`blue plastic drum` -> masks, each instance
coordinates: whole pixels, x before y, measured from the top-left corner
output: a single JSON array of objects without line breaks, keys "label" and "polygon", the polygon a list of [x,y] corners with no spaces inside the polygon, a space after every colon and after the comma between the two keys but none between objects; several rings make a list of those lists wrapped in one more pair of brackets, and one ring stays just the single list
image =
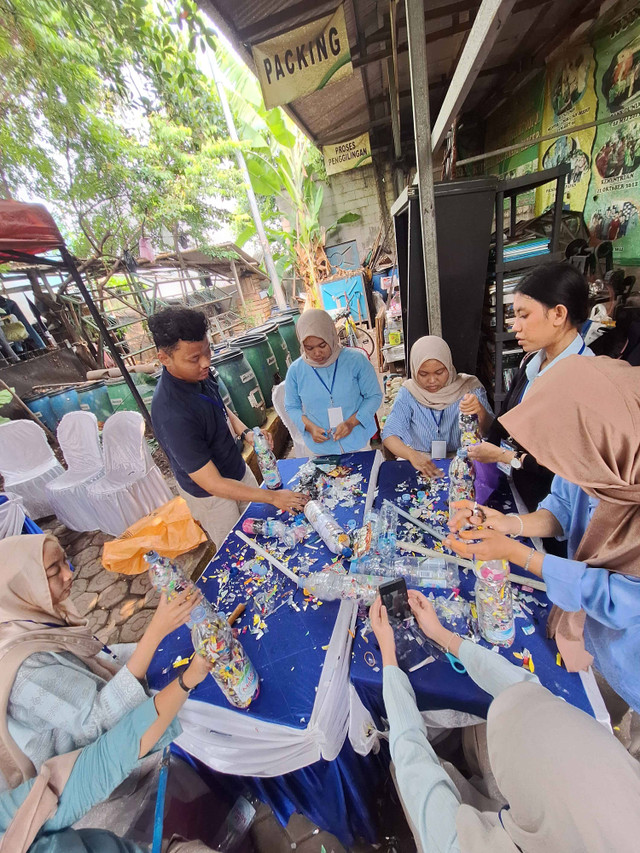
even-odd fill
[{"label": "blue plastic drum", "polygon": [[73,388],[69,388],[56,392],[50,393],[49,397],[54,416],[58,424],[66,413],[80,410],[80,405],[77,391]]},{"label": "blue plastic drum", "polygon": [[109,416],[115,412],[104,381],[97,381],[78,390],[78,399],[81,410],[92,412],[96,416],[100,429]]},{"label": "blue plastic drum", "polygon": [[57,419],[54,413],[48,393],[40,393],[23,397],[23,400],[28,407],[36,416],[50,431],[55,432],[57,425]]}]

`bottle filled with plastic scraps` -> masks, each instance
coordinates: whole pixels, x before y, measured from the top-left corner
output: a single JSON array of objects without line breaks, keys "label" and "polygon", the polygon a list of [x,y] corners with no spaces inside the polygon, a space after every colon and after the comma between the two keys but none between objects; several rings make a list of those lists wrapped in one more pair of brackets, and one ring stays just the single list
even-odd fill
[{"label": "bottle filled with plastic scraps", "polygon": [[363,526],[356,531],[353,537],[353,553],[350,565],[351,572],[365,574],[376,573],[371,571],[371,567],[379,562],[378,556],[376,552],[379,532],[379,514],[371,509],[365,516]]},{"label": "bottle filled with plastic scraps", "polygon": [[381,564],[385,568],[385,572],[392,571],[396,557],[398,515],[397,508],[389,502],[385,501],[380,512],[378,537],[377,544],[377,549]]},{"label": "bottle filled with plastic scraps", "polygon": [[331,552],[349,558],[352,554],[350,537],[339,524],[331,513],[320,502],[312,500],[307,503],[304,510],[306,518]]},{"label": "bottle filled with plastic scraps", "polygon": [[342,573],[330,570],[307,574],[302,583],[304,589],[323,601],[342,600],[356,600],[370,606],[378,595],[378,586],[388,579],[370,575],[350,574]]},{"label": "bottle filled with plastic scraps", "polygon": [[461,445],[463,448],[480,443],[482,439],[480,431],[478,414],[465,414],[459,411],[459,426],[461,437]]},{"label": "bottle filled with plastic scraps", "polygon": [[466,449],[460,447],[451,463],[449,469],[449,502],[460,501],[465,499],[475,501],[475,471]]},{"label": "bottle filled with plastic scraps", "polygon": [[478,562],[474,569],[476,576],[475,590],[476,606],[478,617],[478,627],[483,638],[491,644],[509,647],[513,642],[515,634],[512,593],[509,577],[509,563],[504,560],[493,560],[485,562]]},{"label": "bottle filled with plastic scraps", "polygon": [[267,519],[245,518],[242,522],[242,529],[246,534],[260,535],[270,538],[275,537],[288,548],[293,548],[303,537],[303,531],[296,532],[296,528],[289,527],[282,522],[276,519]]},{"label": "bottle filled with plastic scraps", "polygon": [[266,487],[273,490],[281,488],[282,484],[282,479],[277,464],[276,458],[269,445],[265,436],[258,427],[254,427],[253,431],[254,435],[254,448],[261,473]]},{"label": "bottle filled with plastic scraps", "polygon": [[[397,577],[404,577],[409,585],[440,589],[459,589],[460,581],[458,566],[454,561],[444,556],[423,558],[401,555],[396,558],[393,574]],[[379,574],[386,574],[382,570]]]},{"label": "bottle filled with plastic scraps", "polygon": [[[194,592],[196,591],[195,584],[185,576],[178,566],[167,558],[161,557],[154,550],[144,554],[144,559],[149,565],[149,577],[152,585],[161,593],[166,594],[169,600],[184,591],[190,589]],[[206,599],[198,607],[211,608]],[[198,608],[194,609],[187,625],[191,627],[193,623],[193,612]]]},{"label": "bottle filled with plastic scraps", "polygon": [[211,674],[230,704],[238,708],[247,708],[259,693],[259,677],[250,659],[240,642],[235,638],[231,627],[223,615],[211,609],[196,607],[191,615],[193,623],[191,635],[194,648],[197,653],[203,655],[212,665]]}]

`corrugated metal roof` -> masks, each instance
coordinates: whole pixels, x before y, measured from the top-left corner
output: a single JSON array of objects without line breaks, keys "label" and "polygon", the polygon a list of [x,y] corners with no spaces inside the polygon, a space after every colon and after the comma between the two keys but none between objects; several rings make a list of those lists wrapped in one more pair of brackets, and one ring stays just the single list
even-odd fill
[{"label": "corrugated metal roof", "polygon": [[[290,103],[288,110],[300,127],[318,144],[341,141],[369,129],[374,150],[391,148],[391,125],[386,62],[391,53],[390,0],[343,0],[354,70],[353,76]],[[583,22],[596,15],[601,0],[518,0],[500,34],[464,105],[464,112],[489,110],[521,75],[537,66],[542,68],[545,56]],[[334,10],[338,4],[332,0],[197,0],[200,6],[220,28],[252,69],[251,45],[292,29]],[[431,118],[435,120],[481,0],[424,0],[429,71]],[[407,143],[413,139],[406,27],[404,21],[404,3],[397,4],[397,71],[402,134]],[[407,155],[412,156],[412,146],[407,144]]]}]

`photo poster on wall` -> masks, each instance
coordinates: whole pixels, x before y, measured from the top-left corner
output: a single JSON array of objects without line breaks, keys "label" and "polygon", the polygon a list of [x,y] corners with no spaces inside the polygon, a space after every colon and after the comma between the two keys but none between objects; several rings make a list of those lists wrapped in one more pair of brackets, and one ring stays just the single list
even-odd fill
[{"label": "photo poster on wall", "polygon": [[598,240],[610,240],[613,244],[614,261],[618,263],[640,264],[640,114],[624,119],[615,116],[640,107],[640,21],[636,20],[633,26],[615,28],[595,43],[596,66],[595,83],[598,100],[598,119],[610,117],[611,121],[598,126],[595,136],[590,184],[584,210],[585,221],[593,237]]},{"label": "photo poster on wall", "polygon": [[[543,116],[541,132],[543,136],[562,131],[567,131],[554,139],[539,143],[538,166],[540,170],[552,168],[566,162],[570,168],[565,184],[564,205],[566,209],[583,210],[586,201],[591,174],[591,156],[595,132],[594,128],[574,132],[576,127],[595,121],[597,110],[597,100],[594,85],[594,73],[595,65],[593,49],[589,45],[581,44],[562,54],[560,58],[547,65],[546,74]],[[536,215],[541,214],[555,202],[555,183],[538,188],[536,195]]]}]

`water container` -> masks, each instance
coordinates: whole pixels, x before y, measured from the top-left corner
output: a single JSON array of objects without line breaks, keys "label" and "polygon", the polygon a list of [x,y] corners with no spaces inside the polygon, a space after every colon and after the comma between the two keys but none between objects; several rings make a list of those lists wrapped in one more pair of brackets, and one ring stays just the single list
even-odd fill
[{"label": "water container", "polygon": [[292,361],[296,359],[300,356],[300,345],[296,333],[296,323],[293,316],[285,314],[274,318],[273,319],[277,326],[280,333],[288,347]]},{"label": "water container", "polygon": [[254,330],[253,333],[261,333],[266,335],[271,347],[276,360],[280,381],[284,381],[288,368],[293,360],[297,355],[292,356],[286,342],[279,329],[278,325],[274,322],[270,322]]},{"label": "water container", "polygon": [[105,380],[108,393],[114,412],[123,411],[138,411],[138,407],[130,389],[124,379],[120,378]]},{"label": "water container", "polygon": [[227,387],[220,375],[213,365],[211,369],[212,374],[218,386],[220,394],[224,404],[237,416],[237,412],[230,395]]},{"label": "water container", "polygon": [[78,390],[78,397],[81,410],[92,412],[96,416],[100,429],[109,416],[115,412],[104,381],[99,381],[83,387]]},{"label": "water container", "polygon": [[212,362],[227,388],[235,407],[238,417],[250,428],[263,425],[267,419],[265,402],[255,374],[240,349],[228,349],[212,358]]},{"label": "water container", "polygon": [[40,393],[23,397],[23,400],[28,407],[45,426],[51,431],[55,433],[58,421],[52,407],[49,395],[45,393]]},{"label": "water container", "polygon": [[73,387],[55,392],[50,393],[49,398],[53,413],[58,423],[62,420],[63,416],[67,413],[80,410],[80,406],[77,391]]},{"label": "water container", "polygon": [[274,385],[279,377],[277,362],[266,334],[252,332],[234,339],[234,345],[242,350],[257,379],[267,407],[272,407],[272,390]]}]

